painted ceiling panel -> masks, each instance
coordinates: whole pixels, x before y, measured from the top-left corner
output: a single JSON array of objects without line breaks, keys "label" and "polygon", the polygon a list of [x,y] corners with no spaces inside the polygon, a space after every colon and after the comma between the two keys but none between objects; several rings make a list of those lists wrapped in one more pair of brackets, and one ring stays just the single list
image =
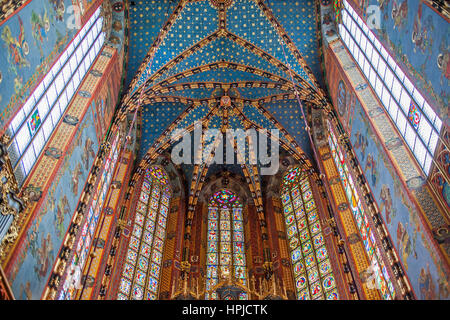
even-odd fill
[{"label": "painted ceiling panel", "polygon": [[[289,64],[291,68],[307,81],[309,79],[303,69],[297,61],[292,53],[284,42],[280,42],[280,37],[277,32],[263,12],[255,2],[250,0],[235,1],[231,8],[229,8],[227,16],[228,18],[227,25],[229,30],[233,33],[257,46],[277,59],[285,65]],[[290,21],[295,25],[300,21]],[[291,8],[291,1],[285,1],[290,6]]]},{"label": "painted ceiling panel", "polygon": [[305,129],[305,125],[304,121],[301,117],[302,115],[297,100],[282,100],[264,104],[264,108],[272,114],[279,122],[294,138],[303,150],[308,156],[312,157],[312,151],[308,135]]},{"label": "painted ceiling panel", "polygon": [[280,0],[272,0],[267,3],[277,20],[282,26],[288,35],[302,55],[308,65],[312,70],[316,78],[323,84],[323,78],[319,60],[317,34],[317,29],[315,25],[316,21],[316,12],[315,5],[313,0],[284,1]]},{"label": "painted ceiling panel", "polygon": [[167,35],[165,37],[156,52],[153,60],[147,66],[141,79],[147,78],[184,51],[212,33],[217,30],[217,11],[212,7],[208,1],[200,1],[186,4]]},{"label": "painted ceiling panel", "polygon": [[234,129],[234,130],[239,128],[243,128],[243,125],[241,120],[235,116],[230,116],[228,119],[229,127],[230,129]]},{"label": "painted ceiling panel", "polygon": [[269,96],[288,93],[287,92],[287,91],[279,89],[273,88],[237,88],[238,92],[240,93],[240,97],[251,99],[257,99]]},{"label": "painted ceiling panel", "polygon": [[169,70],[155,81],[159,82],[169,77],[184,71],[211,63],[223,61],[233,62],[264,70],[289,80],[289,75],[275,66],[227,38],[220,37],[210,43],[185,59]]},{"label": "painted ceiling panel", "polygon": [[247,104],[245,104],[242,110],[242,111],[247,118],[261,126],[261,127],[269,129],[275,128],[275,125],[268,119],[255,107],[251,105]]},{"label": "painted ceiling panel", "polygon": [[255,74],[239,70],[235,70],[226,68],[219,68],[216,70],[208,70],[200,73],[194,74],[185,78],[176,81],[171,84],[175,84],[189,82],[197,82],[201,81],[210,82],[220,82],[227,83],[243,81],[258,81],[273,82],[273,81],[265,77]]},{"label": "painted ceiling panel", "polygon": [[[243,88],[239,87],[228,91],[228,94],[233,97],[243,98],[248,99],[258,99],[266,97],[275,95],[284,94],[289,91],[273,88]],[[204,99],[214,97],[219,94],[225,91],[219,88],[216,89],[212,88],[194,88],[196,89],[175,90],[167,94],[161,94],[163,95],[167,95],[198,99]]]},{"label": "painted ceiling panel", "polygon": [[159,33],[161,28],[164,24],[177,5],[177,1],[169,0],[153,0],[151,1],[135,1],[129,10],[129,34],[129,46],[126,84],[129,85],[139,67],[139,66]]},{"label": "painted ceiling panel", "polygon": [[222,124],[222,117],[218,115],[213,115],[211,119],[209,124],[209,128],[214,129],[220,129],[220,128]]},{"label": "painted ceiling panel", "polygon": [[[177,90],[169,93],[168,95],[178,96],[183,97],[198,99],[202,99],[209,98],[212,96],[212,92],[214,91],[214,88],[194,88],[196,89]],[[162,94],[165,95],[167,94]]]},{"label": "painted ceiling panel", "polygon": [[207,115],[207,114],[210,109],[207,105],[201,105],[196,107],[183,118],[180,122],[175,128],[175,130],[178,129],[183,129],[196,122],[200,120]]},{"label": "painted ceiling panel", "polygon": [[[267,118],[262,114],[262,112],[252,105],[246,104],[242,110],[243,114],[249,119],[262,128],[264,128],[268,130],[273,129],[277,129],[275,125]],[[279,134],[279,138],[287,144],[290,145],[289,141],[284,136],[280,131]]]},{"label": "painted ceiling panel", "polygon": [[156,103],[142,107],[142,136],[139,157],[140,160],[155,141],[170,124],[186,109],[186,105],[180,103],[164,102]]}]

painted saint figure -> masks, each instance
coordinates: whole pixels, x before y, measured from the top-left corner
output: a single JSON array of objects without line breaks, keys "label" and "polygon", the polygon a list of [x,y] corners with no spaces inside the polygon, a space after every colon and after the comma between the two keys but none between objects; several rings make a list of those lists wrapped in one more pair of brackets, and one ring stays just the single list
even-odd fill
[{"label": "painted saint figure", "polygon": [[391,223],[391,215],[395,215],[395,208],[392,207],[392,199],[390,190],[388,186],[384,184],[383,183],[380,193],[380,197],[381,201],[380,206],[380,211],[382,212],[384,211],[386,221],[387,225]]},{"label": "painted saint figure", "polygon": [[2,33],[1,37],[4,42],[8,48],[8,61],[10,64],[9,69],[17,76],[17,68],[27,67],[31,66],[29,62],[25,57],[29,53],[29,49],[28,44],[25,40],[25,35],[23,23],[20,17],[18,15],[19,25],[20,31],[18,39],[14,38],[12,34],[11,30],[9,26],[5,26]]},{"label": "painted saint figure", "polygon": [[35,265],[34,270],[39,279],[46,277],[49,268],[53,260],[53,246],[50,233],[47,233],[47,236],[42,238],[40,248],[38,248],[36,252],[37,254],[37,264]]},{"label": "painted saint figure", "polygon": [[49,29],[50,31],[50,23],[46,10],[43,17],[32,10],[31,20],[32,30],[32,34],[35,41],[36,46],[39,48],[41,57],[41,63],[43,62],[44,56],[43,47],[45,47],[44,40],[47,40],[48,34]]},{"label": "painted saint figure", "polygon": [[372,180],[373,187],[376,187],[377,182],[378,178],[377,164],[375,159],[373,155],[370,152],[367,157],[367,161],[364,170]]},{"label": "painted saint figure", "polygon": [[72,192],[75,197],[78,193],[79,178],[82,173],[83,173],[81,163],[77,163],[72,173],[72,178],[71,182],[72,188]]},{"label": "painted saint figure", "polygon": [[361,161],[364,161],[365,155],[365,151],[368,146],[368,142],[366,137],[358,131],[357,131],[355,135],[356,136],[356,140],[354,143],[354,148],[356,149],[360,149],[361,151],[362,156],[361,157]]},{"label": "painted saint figure", "polygon": [[[410,237],[406,229],[408,225],[408,223],[406,223],[404,227],[401,222],[399,222],[397,228],[397,240],[398,250],[402,260],[404,266],[407,271],[408,269],[408,265],[407,260],[410,255],[413,251],[414,249],[410,240]],[[417,255],[414,251],[414,256],[416,257]]]},{"label": "painted saint figure", "polygon": [[418,281],[419,281],[420,295],[421,299],[428,300],[433,300],[436,298],[435,293],[435,287],[429,268],[429,264],[427,263],[426,271],[422,266],[420,273]]}]

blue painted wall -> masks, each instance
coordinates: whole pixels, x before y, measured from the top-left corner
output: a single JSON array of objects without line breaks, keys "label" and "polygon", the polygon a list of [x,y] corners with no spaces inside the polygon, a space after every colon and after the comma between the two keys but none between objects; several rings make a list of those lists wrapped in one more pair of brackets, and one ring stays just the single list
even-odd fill
[{"label": "blue painted wall", "polygon": [[[25,101],[30,94],[30,90],[38,84],[39,77],[46,74],[56,58],[64,49],[76,33],[75,18],[71,0],[63,0],[55,1],[46,0],[42,1],[32,1],[0,26],[0,82],[0,128],[4,127],[15,112]],[[64,3],[64,11],[61,10],[61,3]]]},{"label": "blue painted wall", "polygon": [[407,196],[407,191],[401,183],[398,175],[390,163],[378,139],[370,126],[368,117],[362,108],[358,100],[356,100],[351,135],[351,141],[374,197],[380,208],[384,222],[387,227],[405,270],[418,299],[448,299],[448,279],[443,264],[445,264],[436,253],[429,236],[424,233],[424,226],[419,219],[419,213],[412,202]]},{"label": "blue painted wall", "polygon": [[68,228],[94,159],[99,148],[91,108],[89,107],[69,149],[62,165],[49,188],[48,192],[44,192],[45,198],[30,228],[26,233],[26,237],[17,259],[12,267],[9,280],[16,299],[39,299],[45,287],[63,239]]},{"label": "blue painted wall", "polygon": [[422,1],[416,0],[412,1],[400,0],[370,0],[363,8],[365,12],[370,4],[381,8],[380,21],[380,28],[374,30],[379,39],[395,56],[396,61],[402,61],[402,65],[416,81],[414,81],[423,94],[427,95],[436,102],[434,106],[442,121],[450,125],[449,110],[450,86],[449,88],[450,68],[450,25],[444,18]]}]

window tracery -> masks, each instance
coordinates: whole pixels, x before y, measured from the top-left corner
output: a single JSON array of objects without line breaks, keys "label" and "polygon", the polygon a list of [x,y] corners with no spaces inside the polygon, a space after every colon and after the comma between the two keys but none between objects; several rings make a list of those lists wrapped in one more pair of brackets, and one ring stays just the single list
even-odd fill
[{"label": "window tracery", "polygon": [[167,217],[169,210],[169,203],[171,196],[171,190],[167,174],[159,166],[152,166],[146,172],[136,208],[133,230],[131,234],[125,261],[122,272],[119,290],[117,297],[120,300],[157,300],[158,294],[167,221]]},{"label": "window tracery", "polygon": [[303,172],[300,167],[293,167],[283,176],[281,195],[282,204],[288,244],[291,256],[296,293],[299,300],[320,299],[335,300],[339,298],[336,287],[336,283],[329,258],[324,239],[316,205],[308,178]]},{"label": "window tracery", "polygon": [[[247,285],[247,276],[244,237],[243,207],[240,199],[235,193],[227,189],[222,189],[211,196],[208,209],[207,250],[207,268],[206,291],[210,290],[221,281],[221,276],[228,276],[232,275],[244,285]],[[217,292],[212,292],[211,294],[205,293],[205,299],[215,300],[219,298]],[[244,292],[239,294],[239,299],[246,300],[249,296]]]}]

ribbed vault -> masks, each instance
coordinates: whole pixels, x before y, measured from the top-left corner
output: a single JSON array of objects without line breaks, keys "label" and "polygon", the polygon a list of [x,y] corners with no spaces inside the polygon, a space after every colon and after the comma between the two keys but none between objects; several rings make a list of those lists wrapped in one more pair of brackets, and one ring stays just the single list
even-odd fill
[{"label": "ribbed vault", "polygon": [[[321,76],[317,42],[317,1],[207,0],[190,0],[172,1],[159,1],[138,2],[130,8],[129,48],[127,78],[128,89],[123,99],[120,118],[136,111],[141,130],[139,158],[139,169],[144,169],[161,154],[170,151],[176,143],[172,135],[178,128],[193,133],[195,121],[204,129],[220,129],[223,133],[227,129],[268,129],[267,136],[307,169],[312,167],[310,160],[312,158],[308,122],[304,117],[311,108],[330,108],[321,86]],[[262,196],[253,192],[261,189],[261,165],[248,162],[238,165],[219,165],[203,162],[181,165],[189,185],[189,211],[193,211],[204,182],[207,176],[215,175],[225,170],[243,177],[252,193],[256,207],[262,210]],[[242,155],[235,148],[235,157],[240,160],[257,156],[249,150]],[[279,129],[279,136],[274,138],[269,129]],[[213,158],[213,154],[206,154],[209,159]]]}]

